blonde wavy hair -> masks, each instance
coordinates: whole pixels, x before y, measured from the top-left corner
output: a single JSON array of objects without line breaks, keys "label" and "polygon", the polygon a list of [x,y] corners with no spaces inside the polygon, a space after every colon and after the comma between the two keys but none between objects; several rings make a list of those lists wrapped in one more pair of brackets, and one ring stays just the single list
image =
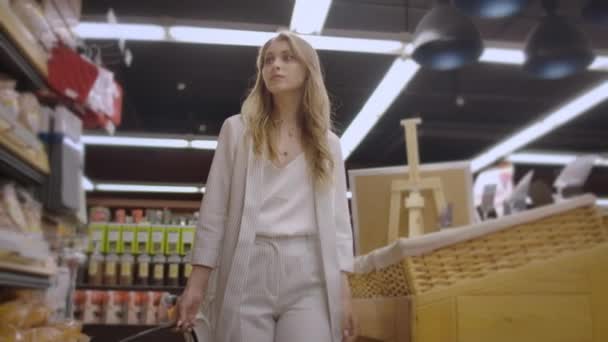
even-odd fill
[{"label": "blonde wavy hair", "polygon": [[332,129],[330,100],[323,79],[319,58],[316,52],[310,44],[293,33],[283,32],[276,37],[266,42],[259,51],[256,64],[257,68],[256,82],[241,107],[241,112],[245,119],[248,131],[253,141],[254,152],[259,155],[266,151],[271,159],[276,161],[278,154],[276,145],[272,138],[276,132],[276,126],[271,118],[273,107],[272,95],[266,87],[261,73],[264,65],[264,56],[269,45],[276,40],[283,40],[287,42],[295,56],[306,68],[307,73],[303,88],[300,122],[302,130],[301,139],[302,147],[316,185],[325,185],[332,181],[332,175],[334,164],[328,141],[328,133]]}]

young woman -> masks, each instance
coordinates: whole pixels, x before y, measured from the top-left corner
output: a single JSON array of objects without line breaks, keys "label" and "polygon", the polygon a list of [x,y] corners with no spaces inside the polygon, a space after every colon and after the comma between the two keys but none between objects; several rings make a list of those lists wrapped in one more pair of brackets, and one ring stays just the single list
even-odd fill
[{"label": "young woman", "polygon": [[291,33],[281,33],[261,47],[257,60],[257,77],[255,85],[242,106],[241,114],[230,117],[223,124],[206,186],[192,258],[193,270],[179,304],[178,327],[187,330],[192,328],[195,317],[201,305],[210,323],[210,337],[217,342],[245,342],[354,341],[355,329],[351,305],[351,297],[346,275],[353,267],[352,235],[346,195],[345,171],[338,137],[331,132],[330,103],[324,83],[317,53],[306,41]]}]

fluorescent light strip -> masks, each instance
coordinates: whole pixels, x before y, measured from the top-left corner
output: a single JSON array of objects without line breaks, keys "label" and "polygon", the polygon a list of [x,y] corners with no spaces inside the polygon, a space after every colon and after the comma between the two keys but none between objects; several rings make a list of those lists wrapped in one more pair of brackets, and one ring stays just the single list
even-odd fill
[{"label": "fluorescent light strip", "polygon": [[[525,61],[525,55],[522,50],[511,48],[502,48],[486,47],[479,59],[480,62],[493,63],[517,65],[522,65]],[[588,68],[589,70],[608,71],[608,56],[602,55],[596,57],[592,63]]]},{"label": "fluorescent light strip", "polygon": [[136,137],[105,136],[104,136],[86,135],[82,137],[82,139],[85,145],[117,146],[144,147],[169,148],[188,148],[190,145],[189,141],[184,139],[158,138]]},{"label": "fluorescent light strip", "polygon": [[188,186],[166,185],[154,185],[132,184],[108,183],[99,183],[94,186],[97,191],[112,192],[146,192],[169,193],[199,193],[201,190],[201,188],[196,186]]},{"label": "fluorescent light strip", "polygon": [[359,38],[337,37],[327,36],[305,35],[301,35],[299,36],[311,44],[316,50],[325,50],[349,52],[370,53],[392,55],[400,55],[404,52],[405,46],[403,42],[396,40],[389,40],[369,39]]},{"label": "fluorescent light strip", "polygon": [[117,24],[93,22],[84,22],[77,25],[74,29],[75,33],[82,38],[93,39],[120,39],[146,41],[162,41],[166,39],[166,31],[164,27],[159,25],[143,24]]},{"label": "fluorescent light strip", "polygon": [[94,186],[93,182],[87,177],[83,176],[82,179],[82,185],[84,190],[88,192],[89,191],[93,191],[95,187]]},{"label": "fluorescent light strip", "polygon": [[[174,26],[168,29],[169,37],[165,37],[164,30],[158,41],[172,41],[187,43],[246,46],[258,47],[278,34],[274,32],[226,29],[186,26]],[[307,35],[302,34],[301,37],[309,42],[315,49],[337,51],[400,55],[404,49],[404,43],[397,40],[390,40],[342,37]],[[78,27],[83,27],[77,30],[81,38],[100,39],[118,39],[149,40],[154,36],[139,29],[129,30],[125,28],[126,31],[120,30],[112,24],[98,23],[82,23]]]},{"label": "fluorescent light strip", "polygon": [[[249,46],[260,46],[278,34],[275,32],[227,29],[193,26],[177,26],[167,27],[151,24],[115,24],[96,22],[81,22],[74,30],[82,39],[116,39],[158,41],[171,41],[188,43]],[[323,50],[385,54],[400,56],[404,53],[411,54],[413,47],[409,42],[394,40],[339,37],[301,34],[301,37],[309,41],[316,49]],[[521,65],[525,58],[522,50],[512,48],[486,47],[480,58],[481,62]],[[589,69],[594,70],[608,70],[608,56],[603,55],[597,57]],[[306,3],[313,1],[296,1]]]},{"label": "fluorescent light strip", "polygon": [[[507,160],[515,164],[544,165],[557,165],[561,166],[566,165],[575,160],[579,155],[576,154],[560,153],[525,152],[521,152],[517,153],[514,153],[507,157]],[[595,163],[596,166],[601,167],[608,167],[608,159],[604,158],[598,157]]]},{"label": "fluorescent light strip", "polygon": [[199,149],[214,150],[217,148],[217,141],[215,140],[192,140],[190,143],[190,147],[195,149]]},{"label": "fluorescent light strip", "polygon": [[472,171],[476,172],[489,165],[500,158],[505,156],[539,138],[569,121],[584,113],[590,109],[608,98],[608,81],[603,81],[597,86],[589,91],[578,97],[536,122],[499,143],[485,152],[474,158],[472,162]]},{"label": "fluorescent light strip", "polygon": [[[260,46],[277,35],[277,32],[250,31],[226,29],[216,29],[195,27],[179,26],[169,28],[170,35],[174,40],[180,42],[206,44],[231,45],[252,46]],[[308,35],[299,35],[311,44],[315,49],[322,50],[353,52],[388,54],[400,54],[404,48],[404,44],[397,40],[387,40],[354,38]]]},{"label": "fluorescent light strip", "polygon": [[608,56],[597,56],[592,64],[589,66],[589,70],[599,70],[608,71]]},{"label": "fluorescent light strip", "polygon": [[187,26],[174,26],[169,28],[169,34],[172,39],[179,42],[205,44],[230,45],[245,46],[261,46],[270,39],[276,36],[277,32],[251,31],[243,30],[223,29]]},{"label": "fluorescent light strip", "polygon": [[190,141],[184,139],[168,138],[138,137],[104,136],[86,135],[82,138],[85,145],[115,146],[132,147],[170,148],[187,148],[211,150],[215,150],[217,146],[217,141],[209,139],[205,140],[198,139]]},{"label": "fluorescent light strip", "polygon": [[304,34],[320,34],[325,23],[331,4],[331,0],[296,0],[295,3],[291,19],[290,28],[292,31]]},{"label": "fluorescent light strip", "polygon": [[341,145],[344,156],[344,160],[348,158],[380,118],[386,111],[418,71],[419,67],[413,60],[409,59],[397,58],[387,72],[382,80],[357,115],[343,134],[341,138]]},{"label": "fluorescent light strip", "polygon": [[515,49],[498,48],[486,47],[481,55],[479,60],[482,62],[508,64],[518,65],[523,64],[525,60],[525,56],[523,51]]}]

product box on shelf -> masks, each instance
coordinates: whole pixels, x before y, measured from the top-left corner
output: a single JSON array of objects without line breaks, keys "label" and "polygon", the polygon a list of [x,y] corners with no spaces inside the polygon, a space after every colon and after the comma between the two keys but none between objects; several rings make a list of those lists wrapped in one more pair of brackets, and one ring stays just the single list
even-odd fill
[{"label": "product box on shelf", "polygon": [[181,236],[180,231],[182,230],[178,227],[173,227],[165,227],[165,244],[164,253],[167,255],[178,254],[180,250],[181,241],[180,240]]},{"label": "product box on shelf", "polygon": [[127,323],[131,325],[140,325],[146,323],[146,314],[148,310],[149,296],[149,292],[139,291],[137,292],[132,292],[130,299],[129,297],[128,310]]},{"label": "product box on shelf", "polygon": [[105,321],[106,324],[127,324],[128,307],[130,299],[133,293],[126,291],[107,291],[108,298],[107,301],[107,305]]},{"label": "product box on shelf", "polygon": [[84,324],[101,324],[105,323],[106,317],[106,309],[108,301],[108,295],[106,291],[87,290],[83,293],[85,293],[83,319]]},{"label": "product box on shelf", "polygon": [[152,226],[150,229],[150,245],[149,254],[154,255],[159,255],[164,253],[165,239],[165,226]]},{"label": "product box on shelf", "polygon": [[154,325],[168,321],[167,306],[163,304],[169,301],[164,298],[171,295],[167,292],[149,291],[123,291],[101,290],[79,290],[74,293],[73,301],[74,307],[74,318],[81,321],[86,324],[131,325]]},{"label": "product box on shelf", "polygon": [[118,249],[119,253],[136,253],[136,225],[122,225],[121,228],[119,248]]},{"label": "product box on shelf", "polygon": [[98,224],[94,223],[89,225],[89,237],[88,252],[92,252],[96,250],[103,252],[105,251],[106,240],[107,236],[107,228],[106,224]]},{"label": "product box on shelf", "polygon": [[119,246],[121,229],[121,225],[117,224],[107,224],[107,233],[106,244],[105,253],[119,253]]},{"label": "product box on shelf", "polygon": [[144,254],[148,253],[151,247],[150,238],[150,227],[146,225],[136,225],[136,238],[134,250],[134,254]]},{"label": "product box on shelf", "polygon": [[181,237],[180,238],[180,248],[179,253],[182,255],[186,255],[190,252],[192,248],[194,243],[195,227],[193,226],[190,226],[186,227],[182,227],[180,230]]},{"label": "product box on shelf", "polygon": [[143,324],[150,325],[154,325],[160,323],[158,315],[160,304],[161,299],[164,294],[163,292],[149,292],[148,299],[147,308],[146,306],[145,323]]}]

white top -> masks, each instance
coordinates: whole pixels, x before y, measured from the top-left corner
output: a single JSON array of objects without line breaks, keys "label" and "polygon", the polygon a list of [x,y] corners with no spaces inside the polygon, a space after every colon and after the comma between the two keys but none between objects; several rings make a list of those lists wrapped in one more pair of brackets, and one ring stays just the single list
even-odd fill
[{"label": "white top", "polygon": [[314,197],[312,178],[308,169],[304,153],[301,154],[281,168],[277,167],[269,160],[265,160],[264,171],[262,204],[260,208],[257,233],[268,236],[295,236],[317,234]]}]

